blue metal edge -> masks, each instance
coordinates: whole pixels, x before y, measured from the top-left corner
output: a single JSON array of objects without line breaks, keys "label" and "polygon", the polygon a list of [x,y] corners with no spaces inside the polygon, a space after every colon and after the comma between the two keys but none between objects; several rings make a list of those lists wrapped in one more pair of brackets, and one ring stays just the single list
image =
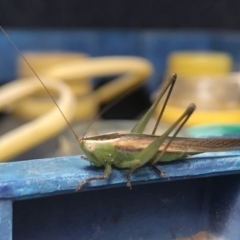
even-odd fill
[{"label": "blue metal edge", "polygon": [[[0,199],[10,198],[18,200],[65,193],[66,192],[74,192],[77,185],[86,178],[102,174],[104,169],[91,166],[88,161],[84,160],[79,156],[70,156],[64,157],[30,160],[26,161],[3,163],[0,164]],[[171,180],[188,179],[202,177],[225,175],[240,173],[240,151],[229,151],[231,152],[206,153],[200,154],[189,158],[176,161],[166,164],[157,164],[165,172],[166,176],[162,178],[148,166],[140,168],[134,172],[131,178],[132,185],[143,184],[152,182],[173,181]],[[114,168],[111,175],[108,180],[93,181],[85,186],[81,191],[108,188],[113,187],[126,186],[125,174],[127,170]]]}]

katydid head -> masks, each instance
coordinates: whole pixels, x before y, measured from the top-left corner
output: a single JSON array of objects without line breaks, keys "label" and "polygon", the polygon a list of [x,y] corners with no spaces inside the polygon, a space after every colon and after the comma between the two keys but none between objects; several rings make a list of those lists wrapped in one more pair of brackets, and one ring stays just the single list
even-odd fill
[{"label": "katydid head", "polygon": [[116,156],[117,152],[116,148],[114,144],[114,141],[118,141],[119,137],[118,133],[111,133],[107,134],[89,137],[83,137],[78,139],[79,144],[82,150],[88,158],[87,160],[96,166],[104,166],[108,164],[111,165],[113,164],[114,158]]}]

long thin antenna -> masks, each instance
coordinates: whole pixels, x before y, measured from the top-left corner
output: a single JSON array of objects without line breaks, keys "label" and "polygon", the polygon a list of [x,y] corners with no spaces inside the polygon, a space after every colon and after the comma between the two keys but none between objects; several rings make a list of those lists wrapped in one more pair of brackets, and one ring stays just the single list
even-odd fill
[{"label": "long thin antenna", "polygon": [[34,74],[43,86],[51,98],[58,109],[65,120],[70,129],[77,140],[78,140],[79,137],[77,136],[69,122],[60,108],[55,100],[53,96],[50,92],[46,86],[40,78],[32,67],[24,56],[18,48],[14,43],[9,36],[1,26],[0,27],[0,28],[3,33],[7,38],[11,44],[29,67]]}]

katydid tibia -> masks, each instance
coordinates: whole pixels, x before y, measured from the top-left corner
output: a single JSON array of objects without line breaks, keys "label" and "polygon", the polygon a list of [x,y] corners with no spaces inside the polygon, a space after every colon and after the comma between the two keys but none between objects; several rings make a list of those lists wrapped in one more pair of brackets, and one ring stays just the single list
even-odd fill
[{"label": "katydid tibia", "polygon": [[[204,152],[222,151],[240,149],[240,139],[232,138],[216,138],[212,139],[200,138],[180,138],[176,136],[191,115],[195,109],[195,105],[191,104],[187,107],[186,111],[181,115],[171,127],[160,136],[155,135],[156,130],[169,98],[175,83],[177,76],[173,75],[167,82],[150,108],[129,133],[117,132],[89,137],[84,136],[79,139],[61,110],[43,82],[35,72],[19,50],[1,26],[0,28],[29,67],[46,90],[68,125],[76,139],[77,139],[81,148],[88,158],[85,159],[95,166],[105,168],[103,175],[89,178],[85,180],[77,186],[76,191],[80,190],[83,186],[91,181],[106,179],[110,176],[111,172],[112,166],[119,168],[125,168],[129,169],[126,175],[127,181],[127,186],[131,188],[130,175],[138,168],[148,163],[161,174],[162,174],[161,170],[156,167],[157,162],[166,162],[176,160]],[[144,130],[159,102],[168,90],[167,96],[164,103],[151,135],[143,134]],[[168,138],[168,135],[173,132],[173,136]]]}]

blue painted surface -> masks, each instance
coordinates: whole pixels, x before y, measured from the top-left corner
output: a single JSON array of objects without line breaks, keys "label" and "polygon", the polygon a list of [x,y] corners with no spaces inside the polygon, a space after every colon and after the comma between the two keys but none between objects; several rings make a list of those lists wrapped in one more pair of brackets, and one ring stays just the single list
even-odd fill
[{"label": "blue painted surface", "polygon": [[[186,31],[151,31],[147,30],[143,31],[135,30],[130,31],[118,30],[85,30],[81,29],[71,30],[56,30],[52,29],[46,30],[10,30],[6,29],[12,39],[21,51],[28,50],[50,50],[73,51],[84,52],[94,57],[97,56],[117,55],[140,56],[149,59],[153,64],[155,68],[155,72],[147,86],[148,91],[153,91],[159,84],[162,78],[165,73],[167,56],[172,52],[178,50],[211,50],[224,51],[231,54],[234,60],[234,66],[235,70],[240,70],[240,34],[231,32]],[[4,35],[0,34],[0,70],[1,74],[0,81],[1,82],[16,78],[16,64],[17,54]]]},{"label": "blue painted surface", "polygon": [[[133,189],[129,190],[125,185],[125,170],[114,169],[108,181],[95,181],[88,185],[80,193],[75,193],[75,186],[85,178],[102,173],[102,169],[91,167],[88,162],[82,160],[77,156],[7,163],[0,164],[0,193],[1,199],[10,198],[17,200],[30,198],[31,200],[16,201],[14,205],[13,226],[13,239],[113,239],[158,239],[171,240],[173,236],[178,237],[189,236],[203,230],[207,230],[220,236],[224,236],[228,239],[237,240],[240,234],[239,224],[240,218],[240,152],[206,153],[187,159],[174,162],[170,164],[163,164],[159,165],[167,176],[163,179],[147,166],[140,169],[133,174],[132,179]],[[73,194],[61,195],[68,192]],[[46,198],[35,198],[46,196]],[[174,181],[180,179],[184,181]]]},{"label": "blue painted surface", "polygon": [[[233,152],[206,153],[187,159],[177,161],[170,164],[160,164],[161,169],[166,173],[166,177],[162,178],[147,166],[139,169],[132,176],[133,189],[129,190],[126,186],[125,174],[126,170],[114,169],[109,179],[102,181],[95,181],[87,185],[80,193],[75,193],[75,186],[85,178],[101,174],[104,169],[92,167],[87,161],[81,160],[79,156],[66,157],[17,162],[0,163],[0,197],[2,202],[10,199],[14,200],[13,229],[14,239],[113,239],[126,239],[159,239],[170,240],[173,236],[178,237],[189,236],[203,230],[207,230],[232,240],[237,239],[240,234],[239,224],[240,220],[240,151]],[[11,205],[1,207],[6,219],[11,220]],[[5,221],[0,223],[0,228],[6,225]],[[185,181],[174,181],[180,179]]]},{"label": "blue painted surface", "polygon": [[[73,156],[71,157],[66,157],[26,161],[5,163],[0,163],[0,198],[12,198],[16,199],[23,198],[28,198],[40,196],[43,194],[51,194],[60,193],[66,191],[74,191],[76,185],[85,179],[95,175],[99,175],[103,173],[103,169],[101,168],[92,167],[87,161],[81,160],[79,156]],[[131,178],[133,185],[153,182],[170,181],[178,179],[185,179],[206,176],[210,176],[230,174],[240,172],[240,152],[233,152],[208,153],[200,154],[196,157],[192,157],[187,160],[177,161],[170,164],[161,164],[161,168],[166,174],[166,176],[162,178],[147,166],[138,169]],[[126,171],[122,170],[114,169],[109,180],[94,181],[85,186],[84,190],[90,190],[102,188],[117,187],[122,186],[126,184],[125,175]]]}]

